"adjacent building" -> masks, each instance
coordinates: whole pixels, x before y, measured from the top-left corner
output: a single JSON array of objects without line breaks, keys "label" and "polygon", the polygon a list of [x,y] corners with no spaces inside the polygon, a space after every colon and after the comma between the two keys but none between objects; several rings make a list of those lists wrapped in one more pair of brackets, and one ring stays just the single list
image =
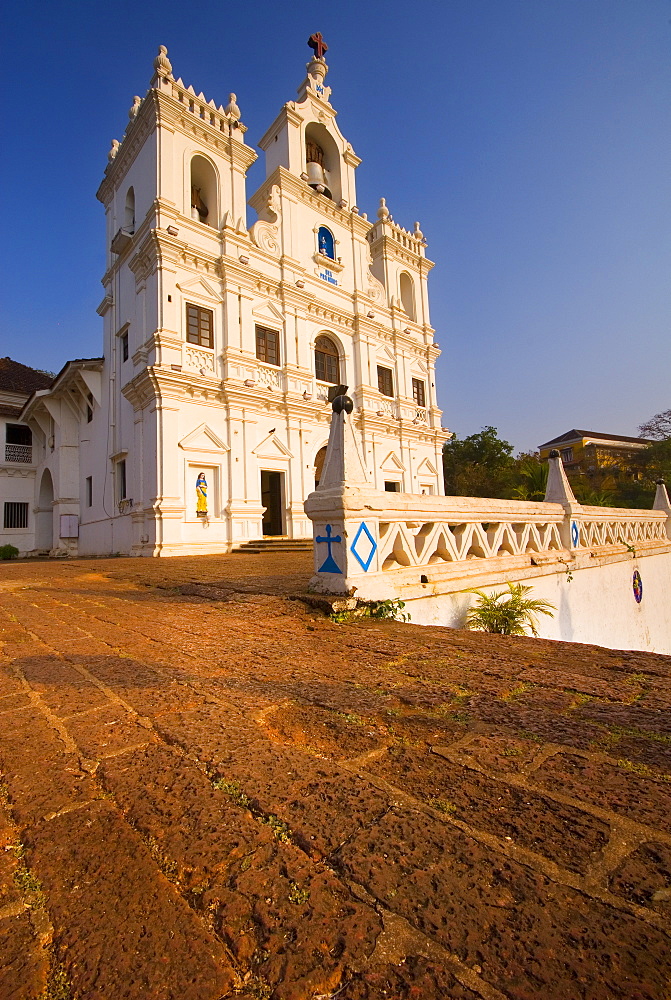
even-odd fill
[{"label": "adjacent building", "polygon": [[36,528],[39,524],[42,511],[39,498],[36,494],[36,469],[40,456],[34,443],[32,429],[20,418],[23,406],[34,391],[41,390],[50,385],[53,377],[5,357],[0,359],[0,475],[0,491],[1,517],[0,546],[10,544],[24,554],[34,550],[36,546]]},{"label": "adjacent building", "polygon": [[577,429],[573,429],[539,446],[541,460],[548,459],[551,450],[558,450],[566,471],[592,475],[596,473],[627,474],[631,472],[631,460],[653,442],[647,439]]}]

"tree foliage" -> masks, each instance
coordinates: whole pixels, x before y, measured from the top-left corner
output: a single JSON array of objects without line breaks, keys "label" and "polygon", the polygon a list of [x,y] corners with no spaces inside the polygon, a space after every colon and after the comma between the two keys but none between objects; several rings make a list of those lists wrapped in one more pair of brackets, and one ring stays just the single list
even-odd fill
[{"label": "tree foliage", "polygon": [[450,495],[507,498],[514,484],[514,471],[513,446],[506,441],[498,437],[497,429],[487,425],[483,430],[460,441],[455,435],[444,447],[443,459],[446,493]]},{"label": "tree foliage", "polygon": [[639,433],[641,437],[652,439],[659,441],[671,438],[671,408],[655,415],[639,426]]}]

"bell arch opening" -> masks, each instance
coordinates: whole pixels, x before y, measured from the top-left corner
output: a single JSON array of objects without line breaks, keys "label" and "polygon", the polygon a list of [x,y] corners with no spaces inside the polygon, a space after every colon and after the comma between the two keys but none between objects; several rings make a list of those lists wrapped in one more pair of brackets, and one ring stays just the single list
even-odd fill
[{"label": "bell arch opening", "polygon": [[406,272],[401,272],[399,281],[401,302],[404,310],[408,316],[413,322],[416,321],[415,296],[415,288],[413,278]]},{"label": "bell arch opening", "polygon": [[218,185],[216,172],[212,163],[202,155],[197,154],[192,157],[190,167],[190,210],[191,218],[202,223],[216,228],[218,217],[217,203]]},{"label": "bell arch opening", "polygon": [[305,167],[309,185],[318,192],[337,202],[341,200],[341,162],[340,153],[335,141],[323,124],[312,122],[307,125],[305,132]]},{"label": "bell arch opening", "polygon": [[135,233],[135,196],[134,189],[131,185],[128,190],[126,196],[124,210],[124,217],[123,228],[131,233]]}]

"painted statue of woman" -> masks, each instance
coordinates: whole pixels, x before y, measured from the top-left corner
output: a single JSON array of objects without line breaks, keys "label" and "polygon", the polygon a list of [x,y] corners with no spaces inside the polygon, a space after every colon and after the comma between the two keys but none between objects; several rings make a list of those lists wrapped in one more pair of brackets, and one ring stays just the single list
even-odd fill
[{"label": "painted statue of woman", "polygon": [[208,511],[207,504],[207,484],[205,475],[202,471],[198,476],[196,482],[196,489],[197,503],[196,510],[197,516],[207,516]]}]

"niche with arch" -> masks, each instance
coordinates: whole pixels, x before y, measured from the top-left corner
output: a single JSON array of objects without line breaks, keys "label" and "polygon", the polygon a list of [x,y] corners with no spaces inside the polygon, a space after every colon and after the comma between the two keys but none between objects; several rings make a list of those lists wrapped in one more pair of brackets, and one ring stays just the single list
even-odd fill
[{"label": "niche with arch", "polygon": [[340,153],[335,141],[323,124],[312,122],[307,125],[305,132],[305,166],[308,179],[307,183],[318,192],[337,202],[341,200],[341,182]]},{"label": "niche with arch", "polygon": [[202,155],[197,154],[192,157],[190,165],[190,210],[191,218],[204,224],[217,228],[218,218],[218,188],[217,175],[213,164]]},{"label": "niche with arch", "polygon": [[340,367],[338,347],[330,337],[321,334],[315,341],[315,375],[317,380],[335,385],[340,384]]},{"label": "niche with arch", "polygon": [[125,201],[123,221],[123,228],[130,233],[135,233],[135,195],[133,186],[130,186],[127,192]]},{"label": "niche with arch", "polygon": [[415,288],[413,279],[407,272],[403,271],[400,275],[399,283],[400,289],[400,295],[402,306],[411,321],[416,321],[415,294]]},{"label": "niche with arch", "polygon": [[317,233],[318,245],[318,250],[321,255],[326,257],[335,262],[335,241],[332,232],[325,226],[320,226]]}]

